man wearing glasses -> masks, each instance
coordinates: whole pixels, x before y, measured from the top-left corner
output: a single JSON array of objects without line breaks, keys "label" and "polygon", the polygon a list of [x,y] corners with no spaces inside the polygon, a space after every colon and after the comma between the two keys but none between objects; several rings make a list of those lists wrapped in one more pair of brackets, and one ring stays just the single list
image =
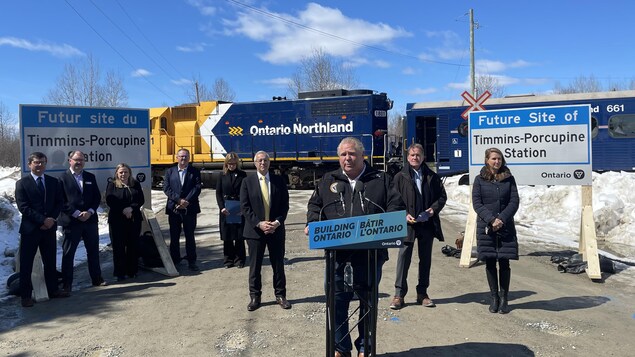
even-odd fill
[{"label": "man wearing glasses", "polygon": [[93,286],[105,286],[106,283],[102,276],[99,258],[99,234],[97,210],[101,202],[101,195],[95,175],[84,170],[85,162],[85,154],[81,151],[77,150],[71,152],[68,159],[70,166],[59,178],[63,192],[64,203],[60,217],[60,223],[64,229],[62,269],[64,291],[70,293],[72,288],[75,253],[80,241],[83,240],[86,251],[89,273]]},{"label": "man wearing glasses", "polygon": [[17,206],[22,215],[19,231],[20,235],[20,287],[21,303],[23,307],[33,307],[31,276],[34,258],[39,247],[44,268],[44,275],[49,297],[53,298],[68,297],[68,293],[57,289],[56,255],[57,247],[56,240],[57,218],[62,207],[62,192],[59,182],[56,178],[43,174],[46,168],[47,158],[42,152],[35,152],[28,156],[28,166],[31,172],[16,182],[15,197]]},{"label": "man wearing glasses", "polygon": [[177,153],[177,165],[168,169],[165,174],[163,190],[167,196],[166,213],[168,216],[170,231],[170,254],[175,265],[178,265],[181,260],[180,249],[180,236],[182,230],[185,236],[186,252],[185,258],[188,262],[188,266],[191,271],[198,271],[195,239],[194,233],[197,223],[197,214],[200,213],[199,196],[202,189],[200,171],[189,164],[190,158],[190,151],[182,147]]}]

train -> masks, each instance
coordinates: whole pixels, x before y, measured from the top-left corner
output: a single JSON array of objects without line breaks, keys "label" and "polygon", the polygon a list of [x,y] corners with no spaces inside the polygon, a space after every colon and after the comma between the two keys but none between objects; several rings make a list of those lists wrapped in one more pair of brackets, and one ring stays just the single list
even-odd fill
[{"label": "train", "polygon": [[[587,104],[591,106],[592,155],[593,159],[592,167],[594,171],[635,171],[635,90],[590,93],[543,95],[528,95],[488,99],[483,104],[484,110],[518,109],[549,106]],[[451,176],[468,172],[468,122],[462,116],[468,105],[465,101],[455,101],[409,103],[406,107],[406,113],[403,129],[403,143],[404,148],[413,143],[420,143],[424,148],[427,164],[442,176]],[[461,178],[461,183],[468,183],[470,179],[465,176]]]},{"label": "train", "polygon": [[340,89],[323,91],[301,92],[296,100],[276,97],[266,101],[242,102],[208,101],[171,107],[150,108],[150,136],[152,179],[153,187],[161,187],[165,170],[176,162],[176,153],[181,148],[187,148],[191,154],[191,164],[200,169],[204,187],[215,187],[216,177],[220,174],[226,152],[236,152],[240,158],[242,167],[248,171],[253,170],[253,158],[256,152],[262,150],[268,152],[271,158],[271,170],[285,177],[290,188],[313,188],[323,174],[338,167],[337,146],[343,137],[355,137],[361,140],[366,150],[366,160],[374,167],[384,170],[386,166],[388,112],[394,103],[386,94],[364,89],[349,90]]}]

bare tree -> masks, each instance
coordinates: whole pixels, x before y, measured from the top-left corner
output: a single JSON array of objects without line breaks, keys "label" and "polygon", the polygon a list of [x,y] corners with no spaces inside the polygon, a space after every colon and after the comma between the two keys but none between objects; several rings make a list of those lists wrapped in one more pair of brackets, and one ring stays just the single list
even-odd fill
[{"label": "bare tree", "polygon": [[217,78],[211,88],[210,88],[200,80],[200,76],[193,76],[192,80],[192,84],[186,91],[186,96],[190,102],[207,101],[212,101],[216,100],[223,101],[233,101],[235,98],[235,93],[226,80],[222,78]]},{"label": "bare tree", "polygon": [[48,93],[44,100],[49,103],[59,105],[70,105],[116,107],[127,106],[128,95],[123,85],[123,78],[114,72],[107,72],[105,83],[101,83],[101,71],[98,62],[92,55],[88,55],[83,63],[66,64],[63,72],[57,80],[55,85]]},{"label": "bare tree", "polygon": [[311,54],[302,59],[296,71],[291,77],[291,81],[288,89],[292,96],[297,97],[299,92],[338,89],[342,88],[349,89],[356,87],[358,83],[357,79],[351,67],[347,67],[340,61],[336,60],[322,49],[318,48],[313,50]]},{"label": "bare tree", "polygon": [[475,80],[475,84],[476,98],[486,91],[489,91],[493,98],[501,98],[506,95],[505,91],[505,87],[501,85],[499,80],[495,77],[488,74],[481,74],[476,76]]},{"label": "bare tree", "polygon": [[599,92],[603,91],[603,87],[601,83],[595,76],[592,75],[588,77],[584,76],[580,76],[574,79],[568,86],[563,86],[557,81],[554,88],[554,93],[557,94],[585,93],[595,92]]},{"label": "bare tree", "polygon": [[233,101],[235,97],[235,93],[231,87],[230,87],[229,83],[222,78],[217,78],[214,83],[212,90],[212,93],[217,100],[222,101]]},{"label": "bare tree", "polygon": [[0,166],[20,166],[20,143],[16,120],[14,116],[2,102],[0,102]]}]

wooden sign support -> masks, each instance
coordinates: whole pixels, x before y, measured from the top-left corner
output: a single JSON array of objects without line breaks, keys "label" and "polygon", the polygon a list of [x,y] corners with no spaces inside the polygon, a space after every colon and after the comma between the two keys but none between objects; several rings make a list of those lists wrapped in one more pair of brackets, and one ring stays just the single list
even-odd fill
[{"label": "wooden sign support", "polygon": [[586,272],[589,278],[594,280],[601,279],[601,275],[597,245],[597,241],[593,214],[592,201],[592,186],[586,185],[582,187],[582,192],[581,196],[582,206],[579,243],[579,253],[583,255],[583,260],[587,262],[587,267]]},{"label": "wooden sign support", "polygon": [[179,276],[179,274],[175,266],[171,257],[160,227],[158,223],[154,212],[150,209],[144,208],[142,211],[145,220],[148,225],[161,258],[164,267],[146,267],[147,269],[170,277]]},{"label": "wooden sign support", "polygon": [[[476,221],[477,215],[473,208],[470,193],[470,199],[468,205],[468,212],[467,219],[465,227],[464,237],[459,266],[468,268],[475,264],[478,260],[476,258],[472,258],[472,248],[475,243],[476,239]],[[471,188],[472,186],[470,185],[470,192],[472,192]]]},{"label": "wooden sign support", "polygon": [[[33,289],[32,293],[34,300],[38,302],[45,301],[49,300],[44,274],[43,264],[39,248],[38,249],[34,258],[31,277],[31,281]],[[15,259],[16,269],[16,273],[20,273],[20,250],[21,248],[19,244]]]}]

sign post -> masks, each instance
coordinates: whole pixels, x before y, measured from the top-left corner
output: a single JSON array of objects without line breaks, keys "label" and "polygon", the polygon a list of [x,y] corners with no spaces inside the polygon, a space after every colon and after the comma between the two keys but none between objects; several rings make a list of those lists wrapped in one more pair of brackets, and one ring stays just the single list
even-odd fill
[{"label": "sign post", "polygon": [[[478,175],[484,163],[484,153],[487,148],[496,147],[501,150],[516,180],[518,185],[580,185],[590,198],[592,181],[591,118],[591,105],[559,106],[482,111],[473,111],[469,113],[469,171],[471,180]],[[591,202],[589,198],[582,201],[580,240],[580,251],[585,253],[585,259],[589,262],[587,272],[592,279],[599,279],[599,262]],[[470,260],[475,231],[475,223],[469,214],[461,258],[461,267]]]}]

